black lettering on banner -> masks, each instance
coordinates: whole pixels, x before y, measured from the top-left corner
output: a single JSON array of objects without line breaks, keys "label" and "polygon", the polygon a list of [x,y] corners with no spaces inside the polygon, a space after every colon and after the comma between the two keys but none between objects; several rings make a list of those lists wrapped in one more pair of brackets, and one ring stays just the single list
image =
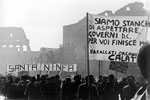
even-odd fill
[{"label": "black lettering on banner", "polygon": [[89,43],[92,44],[97,44],[97,38],[89,38]]},{"label": "black lettering on banner", "polygon": [[128,62],[134,62],[132,63],[136,62],[137,57],[138,56],[134,54],[128,55],[130,54],[125,55],[121,54],[116,54],[118,55],[109,55],[108,58],[110,61],[115,61]]},{"label": "black lettering on banner", "polygon": [[118,26],[120,25],[120,21],[119,20],[109,19],[99,18],[95,18],[95,24],[107,25]]},{"label": "black lettering on banner", "polygon": [[65,71],[66,67],[66,65],[62,64],[62,71]]},{"label": "black lettering on banner", "polygon": [[44,71],[49,71],[50,69],[50,68],[49,64],[44,64]]},{"label": "black lettering on banner", "polygon": [[32,72],[35,68],[37,71],[37,64],[32,64]]},{"label": "black lettering on banner", "polygon": [[61,64],[56,64],[56,71],[60,71],[61,69]]},{"label": "black lettering on banner", "polygon": [[139,47],[140,46],[144,45],[145,41],[140,41],[139,43]]},{"label": "black lettering on banner", "polygon": [[9,72],[13,72],[15,70],[13,65],[7,65],[9,66],[8,69],[9,67]]},{"label": "black lettering on banner", "polygon": [[129,34],[126,34],[122,33],[122,39],[130,39],[129,36]]},{"label": "black lettering on banner", "polygon": [[28,72],[29,70],[30,72],[30,65],[28,64],[26,64]]},{"label": "black lettering on banner", "polygon": [[20,69],[19,71],[20,67],[19,69],[20,65],[15,65],[15,71],[18,71],[19,73]]},{"label": "black lettering on banner", "polygon": [[112,41],[112,45],[118,45],[131,46],[136,46],[136,40],[119,40],[113,39]]},{"label": "black lettering on banner", "polygon": [[146,27],[150,27],[150,21],[146,21],[145,24]]},{"label": "black lettering on banner", "polygon": [[99,43],[105,45],[109,45],[110,41],[109,39],[99,39]]},{"label": "black lettering on banner", "polygon": [[20,71],[25,71],[25,64],[21,65],[20,66]]},{"label": "black lettering on banner", "polygon": [[40,66],[37,65],[39,64],[26,64],[20,65],[21,64],[17,65],[7,65],[7,72],[12,72],[17,71],[15,72],[24,71],[35,71],[39,70],[48,71],[61,71],[74,72],[75,70],[74,65],[72,64],[68,65],[60,64],[42,64],[40,68]]},{"label": "black lettering on banner", "polygon": [[137,56],[138,55],[132,54],[131,56],[131,60],[132,62],[136,62]]},{"label": "black lettering on banner", "polygon": [[68,65],[68,72],[74,72],[74,66],[72,65]]},{"label": "black lettering on banner", "polygon": [[111,61],[109,68],[109,70],[111,70],[119,72],[124,74],[127,73],[128,67],[128,63],[126,62],[119,62]]},{"label": "black lettering on banner", "polygon": [[54,64],[52,64],[52,71],[54,71]]},{"label": "black lettering on banner", "polygon": [[114,58],[112,58],[116,55],[110,55],[108,58],[109,60],[114,61]]},{"label": "black lettering on banner", "polygon": [[94,25],[89,25],[89,30],[94,30]]}]

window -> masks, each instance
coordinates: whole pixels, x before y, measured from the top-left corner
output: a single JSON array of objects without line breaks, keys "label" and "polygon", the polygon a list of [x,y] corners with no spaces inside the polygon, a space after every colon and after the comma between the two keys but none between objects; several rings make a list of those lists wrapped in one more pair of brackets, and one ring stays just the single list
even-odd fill
[{"label": "window", "polygon": [[12,46],[14,45],[9,45],[10,48],[14,47]]},{"label": "window", "polygon": [[8,46],[4,45],[1,47],[5,48]]},{"label": "window", "polygon": [[19,48],[21,46],[17,45],[16,44],[16,48]]},{"label": "window", "polygon": [[108,16],[108,13],[105,13],[105,16]]},{"label": "window", "polygon": [[130,7],[126,7],[126,11],[130,11]]},{"label": "window", "polygon": [[13,34],[10,34],[10,37],[13,37]]},{"label": "window", "polygon": [[17,50],[19,53],[20,49],[20,48],[18,48]]},{"label": "window", "polygon": [[25,45],[23,45],[23,51],[27,51],[27,46]]}]

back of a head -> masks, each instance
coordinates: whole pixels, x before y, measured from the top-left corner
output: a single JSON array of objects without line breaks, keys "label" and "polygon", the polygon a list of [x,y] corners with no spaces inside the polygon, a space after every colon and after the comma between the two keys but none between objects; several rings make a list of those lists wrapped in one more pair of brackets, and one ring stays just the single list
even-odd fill
[{"label": "back of a head", "polygon": [[135,81],[135,80],[134,76],[131,75],[127,77],[128,84],[129,83],[134,83]]},{"label": "back of a head", "polygon": [[20,78],[16,78],[15,81],[15,83],[18,83],[20,80]]},{"label": "back of a head", "polygon": [[45,81],[46,79],[45,75],[42,75],[41,78],[42,81]]},{"label": "back of a head", "polygon": [[71,83],[71,78],[69,77],[66,78],[66,83]]},{"label": "back of a head", "polygon": [[21,80],[26,81],[27,77],[26,75],[22,75],[21,78]]},{"label": "back of a head", "polygon": [[13,76],[11,75],[9,75],[8,78],[8,80],[12,81],[13,80]]},{"label": "back of a head", "polygon": [[34,83],[36,79],[34,78],[36,77],[31,77],[31,82]]},{"label": "back of a head", "polygon": [[88,78],[91,85],[94,81],[94,79],[93,75],[90,75],[85,77],[86,83],[88,83]]},{"label": "back of a head", "polygon": [[149,42],[145,42],[145,43],[141,48],[139,51],[137,62],[138,62],[138,65],[140,69],[141,73],[145,79],[148,79],[148,74],[150,70],[147,69],[149,68],[148,64],[150,61],[150,43]]},{"label": "back of a head", "polygon": [[115,79],[114,75],[112,74],[110,75],[109,76],[109,80],[111,81]]},{"label": "back of a head", "polygon": [[54,77],[58,80],[60,77],[61,76],[57,75]]}]

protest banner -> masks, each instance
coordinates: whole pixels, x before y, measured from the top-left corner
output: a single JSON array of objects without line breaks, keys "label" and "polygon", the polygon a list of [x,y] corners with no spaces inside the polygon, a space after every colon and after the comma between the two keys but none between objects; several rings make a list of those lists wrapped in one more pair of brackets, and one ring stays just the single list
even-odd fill
[{"label": "protest banner", "polygon": [[88,29],[89,55],[89,59],[92,60],[101,60],[112,61],[131,62],[136,62],[138,53],[140,48],[145,42],[146,41],[148,28],[150,27],[150,21],[148,16],[107,16],[95,15],[89,14],[88,17]]},{"label": "protest banner", "polygon": [[125,74],[127,73],[128,67],[128,63],[126,62],[121,62],[111,61],[109,68],[109,70],[111,70]]},{"label": "protest banner", "polygon": [[77,64],[62,64],[56,63],[58,64],[17,64],[15,65],[11,64],[7,64],[7,73],[17,72],[24,71],[55,71],[70,72],[76,72],[77,70]]}]

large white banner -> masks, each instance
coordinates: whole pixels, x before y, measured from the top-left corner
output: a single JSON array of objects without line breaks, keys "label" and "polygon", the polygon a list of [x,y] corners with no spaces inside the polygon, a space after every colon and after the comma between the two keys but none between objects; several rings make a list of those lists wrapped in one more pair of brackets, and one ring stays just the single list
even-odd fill
[{"label": "large white banner", "polygon": [[17,72],[24,71],[40,71],[38,70],[45,71],[60,71],[64,72],[62,71],[67,72],[76,72],[77,70],[77,64],[62,64],[58,63],[56,64],[16,64],[18,65],[11,64],[7,64],[7,73]]},{"label": "large white banner", "polygon": [[148,27],[150,27],[150,21],[148,16],[107,16],[93,15],[89,14],[88,17],[88,24],[89,30],[88,34],[89,40],[89,54],[90,60],[98,60],[115,61],[134,62],[136,62],[137,58],[137,55],[141,46],[143,45],[146,40],[147,36]]}]

